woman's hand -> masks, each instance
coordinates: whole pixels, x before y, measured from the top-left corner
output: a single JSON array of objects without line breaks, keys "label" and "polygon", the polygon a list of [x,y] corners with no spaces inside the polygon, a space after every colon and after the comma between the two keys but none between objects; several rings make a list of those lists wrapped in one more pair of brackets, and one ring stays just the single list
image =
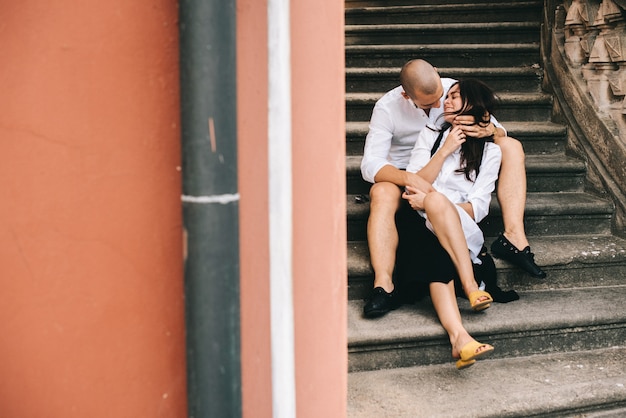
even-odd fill
[{"label": "woman's hand", "polygon": [[412,209],[417,210],[423,210],[424,208],[423,202],[426,195],[427,194],[417,189],[410,186],[406,186],[405,191],[402,195],[402,198],[407,200]]},{"label": "woman's hand", "polygon": [[451,129],[445,140],[445,141],[441,149],[445,156],[451,155],[453,153],[466,141],[466,135],[463,131],[461,125],[454,125]]}]

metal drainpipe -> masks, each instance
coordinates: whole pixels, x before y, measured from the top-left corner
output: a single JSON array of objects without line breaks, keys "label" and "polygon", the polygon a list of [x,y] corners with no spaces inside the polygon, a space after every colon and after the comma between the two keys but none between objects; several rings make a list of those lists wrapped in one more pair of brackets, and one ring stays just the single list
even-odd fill
[{"label": "metal drainpipe", "polygon": [[187,242],[187,251],[185,263],[185,280],[189,416],[197,418],[210,417],[240,417],[242,413],[241,398],[239,270],[239,198],[237,185],[236,102],[236,2],[217,0],[180,0],[180,51],[183,175],[183,213]]}]

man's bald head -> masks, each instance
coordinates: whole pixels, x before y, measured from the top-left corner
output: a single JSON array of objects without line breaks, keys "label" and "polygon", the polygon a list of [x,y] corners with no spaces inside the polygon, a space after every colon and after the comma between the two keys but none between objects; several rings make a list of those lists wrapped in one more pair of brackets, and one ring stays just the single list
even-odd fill
[{"label": "man's bald head", "polygon": [[416,59],[408,62],[402,67],[400,75],[400,82],[406,94],[413,99],[418,95],[425,95],[429,96],[437,93],[441,86],[441,79],[435,68],[428,62],[420,59]]}]

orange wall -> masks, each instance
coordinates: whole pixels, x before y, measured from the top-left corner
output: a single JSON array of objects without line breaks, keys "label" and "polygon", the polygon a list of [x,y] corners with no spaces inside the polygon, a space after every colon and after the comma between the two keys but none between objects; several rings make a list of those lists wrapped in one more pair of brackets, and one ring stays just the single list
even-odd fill
[{"label": "orange wall", "polygon": [[291,1],[292,117],[294,184],[293,204],[294,240],[294,291],[296,350],[296,386],[297,414],[299,418],[336,417],[345,416],[347,393],[347,304],[345,146],[344,2],[328,0]]},{"label": "orange wall", "polygon": [[[342,417],[346,414],[347,376],[346,304],[347,300],[345,166],[344,59],[343,2],[311,0],[290,1],[291,12],[293,188],[293,280],[295,337],[296,399],[298,417]],[[267,0],[237,0],[237,67],[239,180],[241,229],[241,341],[243,414],[248,418],[272,417],[269,289],[268,208],[267,91]]]},{"label": "orange wall", "polygon": [[0,188],[2,200],[0,207],[0,336],[0,416],[9,418],[50,417],[185,417],[186,401],[181,231],[181,188],[180,161],[177,6],[173,1],[158,0],[64,1],[26,0],[2,3],[0,87],[3,99],[0,105]]},{"label": "orange wall", "polygon": [[268,176],[268,133],[267,106],[268,101],[267,12],[267,0],[237,0],[237,100],[238,176],[240,199],[240,278],[242,386],[242,411],[245,418],[272,418],[270,314],[269,249]]}]

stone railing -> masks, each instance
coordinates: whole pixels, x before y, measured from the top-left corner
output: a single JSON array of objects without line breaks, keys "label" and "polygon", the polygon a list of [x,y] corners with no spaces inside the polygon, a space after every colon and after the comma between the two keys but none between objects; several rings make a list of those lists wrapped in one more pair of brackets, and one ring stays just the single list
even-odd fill
[{"label": "stone railing", "polygon": [[567,123],[569,128],[568,145],[570,150],[586,160],[589,171],[588,187],[605,195],[615,203],[616,209],[614,232],[622,236],[626,234],[626,0],[544,0],[544,19],[542,33],[542,58],[545,70],[544,88],[554,92],[556,100],[554,117]]},{"label": "stone railing", "polygon": [[565,5],[566,13],[564,24],[565,43],[564,48],[570,63],[574,66],[580,67],[589,92],[593,99],[599,112],[608,113],[620,127],[625,127],[624,120],[626,113],[626,15],[620,1],[608,0],[596,1],[592,0],[573,0],[569,6]]}]

